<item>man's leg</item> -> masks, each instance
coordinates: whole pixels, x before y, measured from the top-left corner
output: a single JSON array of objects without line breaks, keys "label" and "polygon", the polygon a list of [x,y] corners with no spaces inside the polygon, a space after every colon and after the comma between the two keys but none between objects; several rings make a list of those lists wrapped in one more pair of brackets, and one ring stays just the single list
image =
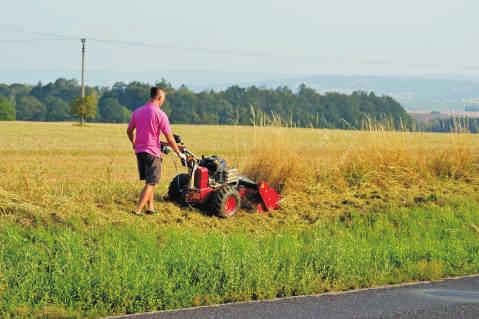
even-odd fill
[{"label": "man's leg", "polygon": [[145,184],[140,196],[140,199],[137,206],[135,210],[135,213],[140,214],[142,211],[144,207],[151,199],[154,192],[155,185],[151,184]]},{"label": "man's leg", "polygon": [[155,193],[153,188],[153,191],[152,191],[149,199],[147,203],[147,208],[150,212],[154,212],[154,197]]},{"label": "man's leg", "polygon": [[[161,162],[162,164],[161,158],[150,156],[149,155],[148,161],[149,165],[147,167],[146,182],[152,185],[156,185],[159,182],[161,174]],[[149,197],[147,203],[147,213],[154,213],[154,194],[155,196],[154,189],[149,193]]]},{"label": "man's leg", "polygon": [[145,206],[146,204],[148,212],[154,212],[154,191],[155,185],[159,182],[159,178],[161,173],[161,158],[157,158],[153,156],[146,153],[141,153],[141,164],[144,166],[140,170],[140,178],[144,179],[146,183],[141,193],[139,202],[135,210],[135,214],[140,214]]}]

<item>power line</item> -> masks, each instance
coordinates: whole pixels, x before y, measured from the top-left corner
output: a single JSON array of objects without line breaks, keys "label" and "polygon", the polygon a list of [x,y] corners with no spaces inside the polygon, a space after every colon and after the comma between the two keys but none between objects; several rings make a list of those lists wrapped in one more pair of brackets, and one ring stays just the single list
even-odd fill
[{"label": "power line", "polygon": [[[238,48],[215,48],[195,46],[174,45],[169,43],[155,43],[139,41],[112,39],[90,37],[86,37],[91,42],[101,43],[113,45],[119,45],[133,47],[140,47],[154,49],[172,50],[217,55],[223,55],[241,57],[262,57],[277,58],[300,59],[326,59],[329,57],[313,55],[278,55],[272,52],[249,50]],[[36,32],[28,31],[15,27],[13,32],[25,33],[45,37],[49,40],[64,41],[77,41],[85,36],[77,36],[61,34],[49,32]],[[336,59],[339,57],[333,57]]]},{"label": "power line", "polygon": [[[324,61],[328,60],[333,61],[345,61],[352,58],[344,56],[299,55],[295,54],[277,54],[274,52],[236,48],[217,48],[183,45],[176,45],[169,43],[156,43],[141,41],[88,37],[76,35],[69,35],[50,32],[46,32],[28,31],[14,26],[4,25],[0,24],[0,31],[4,31],[3,27],[12,29],[16,32],[31,34],[44,37],[48,40],[55,41],[72,41],[76,42],[82,38],[87,38],[90,43],[101,43],[114,46],[138,47],[152,49],[171,50],[189,54],[200,54],[215,55],[235,57],[262,58],[283,59],[300,61],[305,60],[315,61],[319,60]],[[368,57],[358,57],[355,59],[361,63],[370,65],[375,63],[375,65],[393,63],[392,59],[379,59]]]},{"label": "power line", "polygon": [[[27,43],[25,44],[33,43],[49,41],[62,41],[64,40],[54,39],[50,39],[40,38],[38,39],[0,39],[0,43],[22,43],[20,44]],[[75,40],[78,41],[78,39]]]},{"label": "power line", "polygon": [[201,51],[206,53],[217,54],[222,54],[226,55],[229,54],[233,55],[252,56],[252,57],[259,56],[266,56],[271,55],[266,52],[246,50],[242,49],[217,49],[205,47],[193,46],[187,46],[173,45],[166,43],[151,43],[139,41],[117,40],[110,39],[88,38],[91,41],[102,43],[123,45],[137,47],[155,48],[162,49],[189,50],[187,51]]}]

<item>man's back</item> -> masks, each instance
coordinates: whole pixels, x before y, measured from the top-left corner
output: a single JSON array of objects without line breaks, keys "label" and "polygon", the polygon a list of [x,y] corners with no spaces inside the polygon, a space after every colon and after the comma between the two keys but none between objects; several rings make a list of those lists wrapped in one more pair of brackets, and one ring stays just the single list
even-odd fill
[{"label": "man's back", "polygon": [[160,133],[166,134],[170,133],[171,129],[167,115],[158,107],[150,102],[134,111],[129,126],[130,128],[134,127],[136,128],[135,147],[135,152],[138,153],[145,152],[157,157],[161,157],[160,146]]}]

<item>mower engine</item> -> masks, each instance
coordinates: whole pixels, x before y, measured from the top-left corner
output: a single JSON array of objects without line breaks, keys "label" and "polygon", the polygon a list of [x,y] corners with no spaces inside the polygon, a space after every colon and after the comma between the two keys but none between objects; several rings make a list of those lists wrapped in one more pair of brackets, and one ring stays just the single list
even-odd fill
[{"label": "mower engine", "polygon": [[233,184],[239,181],[239,175],[237,169],[227,167],[225,160],[221,159],[216,156],[212,156],[210,157],[203,157],[199,162],[199,166],[207,169],[209,174],[209,181],[212,186],[216,183],[221,184]]},{"label": "mower engine", "polygon": [[[181,151],[186,155],[187,159],[185,165],[188,169],[188,173],[179,174],[172,179],[168,191],[170,199],[180,203],[195,205],[207,206],[215,212],[218,216],[226,218],[235,215],[241,206],[247,206],[256,208],[258,212],[263,212],[278,209],[280,197],[278,193],[265,182],[256,183],[248,178],[239,174],[238,169],[228,167],[226,161],[216,156],[204,157],[199,158],[184,146],[179,136],[175,134],[175,139]],[[166,154],[171,150],[166,143],[162,142],[162,152]]]}]

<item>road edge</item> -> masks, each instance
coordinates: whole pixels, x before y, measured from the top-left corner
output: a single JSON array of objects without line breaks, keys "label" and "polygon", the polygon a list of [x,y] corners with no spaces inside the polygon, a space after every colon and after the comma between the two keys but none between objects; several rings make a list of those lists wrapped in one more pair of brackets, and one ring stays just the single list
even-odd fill
[{"label": "road edge", "polygon": [[445,281],[458,280],[479,277],[479,273],[474,273],[476,274],[446,277],[441,279],[425,281],[403,282],[405,283],[392,284],[348,290],[334,291],[312,294],[266,299],[260,300],[241,301],[219,304],[215,304],[173,309],[161,310],[130,314],[122,314],[105,317],[101,317],[100,319],[134,318],[138,316],[151,315],[162,313],[170,313],[194,310],[205,308],[216,308],[226,306],[235,305],[273,302],[283,300],[290,300],[311,297],[331,296],[349,294],[373,290],[380,290],[385,289],[406,287],[411,286],[425,284],[440,283]]}]

